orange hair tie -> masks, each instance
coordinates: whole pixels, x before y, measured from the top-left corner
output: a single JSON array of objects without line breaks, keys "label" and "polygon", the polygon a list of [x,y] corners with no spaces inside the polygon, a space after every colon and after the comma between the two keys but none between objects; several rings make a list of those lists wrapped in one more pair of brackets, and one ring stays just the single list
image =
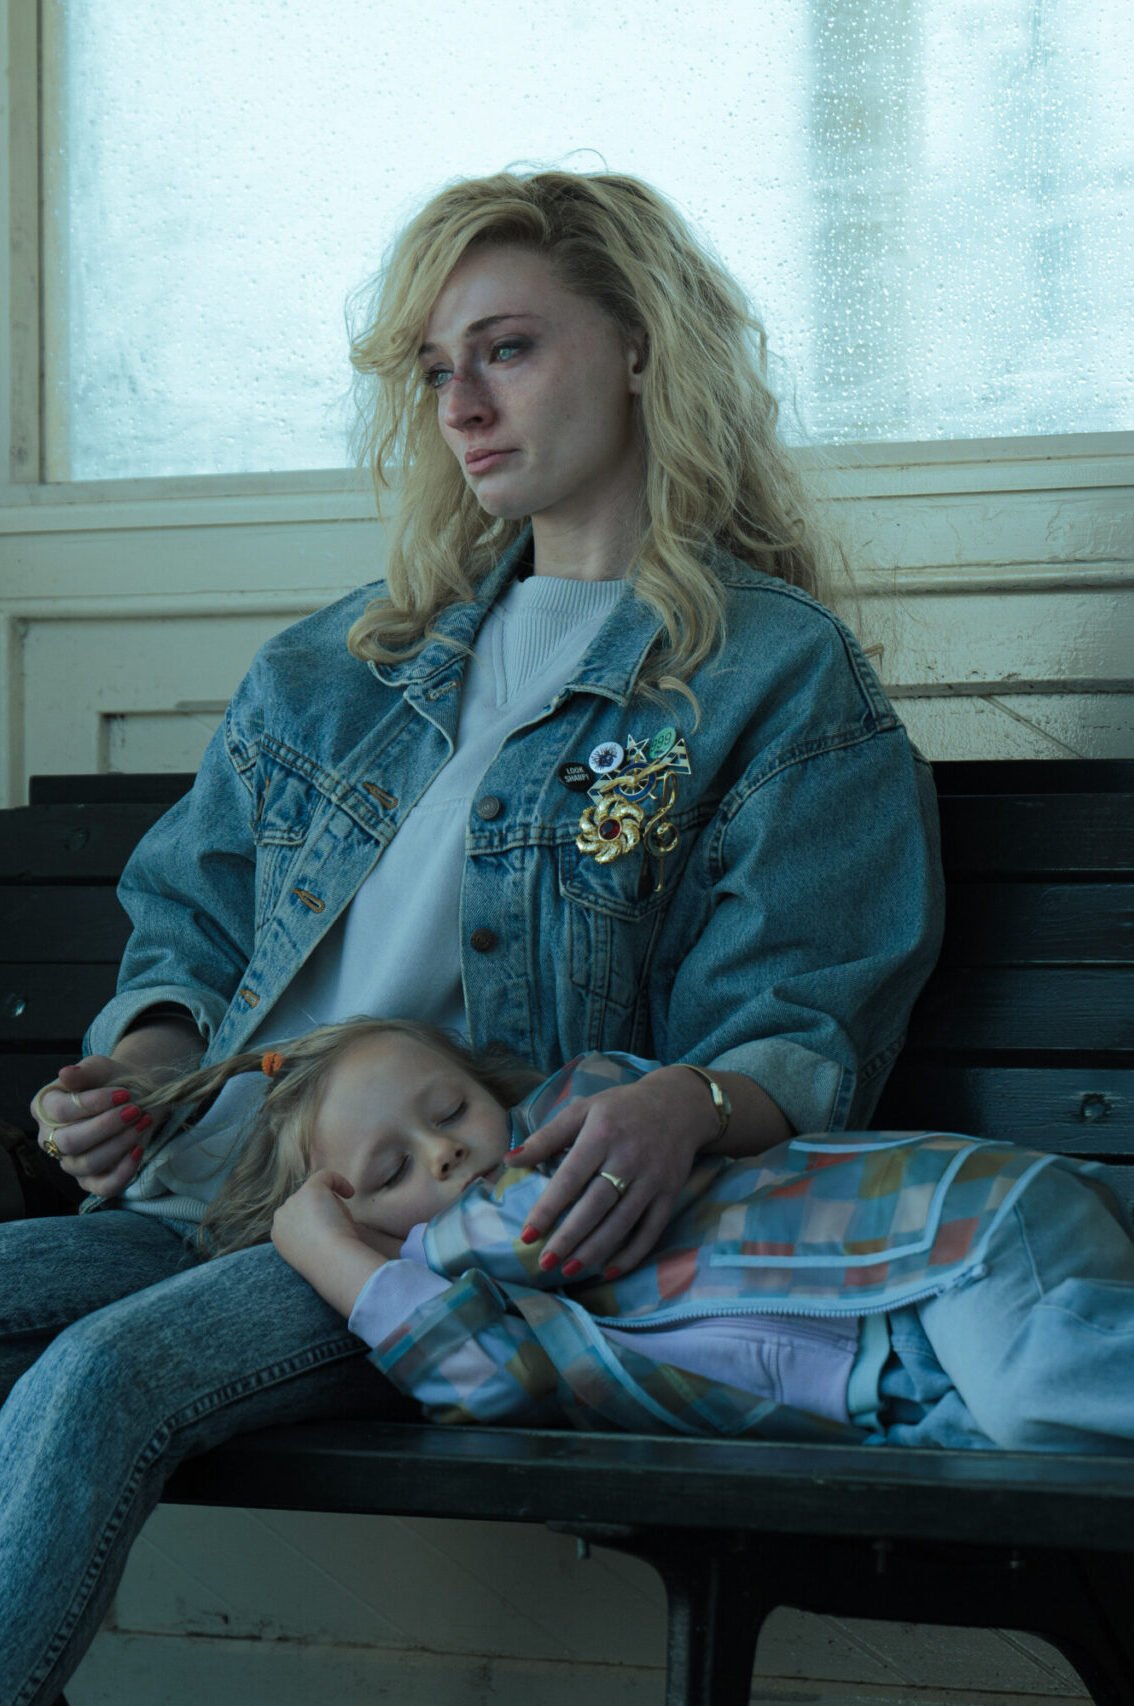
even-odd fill
[{"label": "orange hair tie", "polygon": [[261,1069],[264,1075],[273,1079],[283,1068],[285,1064],[285,1055],[276,1051],[268,1051],[262,1056]]}]

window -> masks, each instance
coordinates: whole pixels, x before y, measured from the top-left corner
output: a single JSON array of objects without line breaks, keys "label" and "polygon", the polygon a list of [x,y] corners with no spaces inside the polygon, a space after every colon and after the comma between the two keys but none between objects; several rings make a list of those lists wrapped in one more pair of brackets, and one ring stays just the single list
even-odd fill
[{"label": "window", "polygon": [[193,0],[71,0],[46,12],[45,74],[60,134],[44,152],[46,472],[54,480],[344,466],[349,420],[344,300],[376,267],[391,233],[428,193],[450,178],[516,162],[633,171],[671,195],[749,288],[767,324],[790,429],[827,443],[1099,432],[1134,422],[1134,224],[1125,214],[1134,173],[1134,29],[1128,0],[763,0],[713,0],[689,9],[660,0],[564,0],[552,8],[515,0],[420,0],[411,8],[365,0]]}]

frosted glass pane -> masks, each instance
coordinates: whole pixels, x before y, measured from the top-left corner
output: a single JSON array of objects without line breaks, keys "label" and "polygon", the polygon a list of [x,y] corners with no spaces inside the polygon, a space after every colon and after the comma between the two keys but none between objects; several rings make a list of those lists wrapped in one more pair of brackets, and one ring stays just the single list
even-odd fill
[{"label": "frosted glass pane", "polygon": [[343,465],[349,420],[344,298],[377,266],[392,231],[446,179],[519,162],[631,171],[669,193],[750,289],[768,325],[781,386],[802,432],[819,442],[1103,430],[1134,426],[1134,101],[1134,10],[1126,0],[711,0],[688,9],[664,0],[413,0],[67,0],[54,78],[61,105],[62,149],[45,162],[58,235],[48,271],[48,350],[55,477],[87,478]]}]

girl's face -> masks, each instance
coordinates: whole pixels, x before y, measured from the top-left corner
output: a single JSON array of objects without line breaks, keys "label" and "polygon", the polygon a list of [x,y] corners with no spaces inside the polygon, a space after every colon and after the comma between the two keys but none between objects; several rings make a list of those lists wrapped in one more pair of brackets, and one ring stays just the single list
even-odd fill
[{"label": "girl's face", "polygon": [[418,360],[425,381],[436,393],[440,430],[482,507],[493,516],[514,519],[530,516],[580,523],[635,496],[642,480],[643,461],[632,401],[641,388],[641,352],[594,302],[565,289],[556,279],[545,256],[524,248],[496,246],[470,251],[451,273],[430,314]]},{"label": "girl's face", "polygon": [[360,1228],[402,1238],[418,1223],[428,1220],[499,1163],[509,1147],[510,1123],[505,1109],[468,1072],[428,1046],[409,1037],[395,1034],[361,1040],[346,1051],[331,1071],[315,1125],[311,1165],[343,1174],[355,1188],[348,1209]]}]

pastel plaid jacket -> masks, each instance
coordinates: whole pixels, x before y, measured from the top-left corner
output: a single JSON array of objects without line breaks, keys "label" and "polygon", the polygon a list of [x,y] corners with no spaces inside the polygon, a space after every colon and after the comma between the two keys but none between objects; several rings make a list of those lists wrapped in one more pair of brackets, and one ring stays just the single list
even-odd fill
[{"label": "pastel plaid jacket", "polygon": [[[440,1422],[502,1422],[802,1439],[863,1438],[859,1429],[800,1411],[636,1354],[605,1336],[603,1327],[644,1331],[739,1313],[854,1316],[891,1310],[979,1277],[988,1240],[1023,1190],[1046,1166],[1072,1166],[1081,1177],[1091,1171],[1057,1157],[949,1133],[860,1132],[796,1138],[752,1159],[705,1158],[696,1165],[666,1232],[646,1263],[611,1283],[586,1270],[570,1285],[538,1268],[542,1244],[524,1245],[519,1235],[547,1178],[538,1171],[507,1167],[477,1184],[427,1225],[423,1242],[428,1266],[453,1284],[412,1313],[370,1353],[382,1371]],[[657,1064],[625,1055],[590,1054],[566,1065],[513,1110],[514,1143],[536,1130],[569,1100],[636,1079]]]}]

